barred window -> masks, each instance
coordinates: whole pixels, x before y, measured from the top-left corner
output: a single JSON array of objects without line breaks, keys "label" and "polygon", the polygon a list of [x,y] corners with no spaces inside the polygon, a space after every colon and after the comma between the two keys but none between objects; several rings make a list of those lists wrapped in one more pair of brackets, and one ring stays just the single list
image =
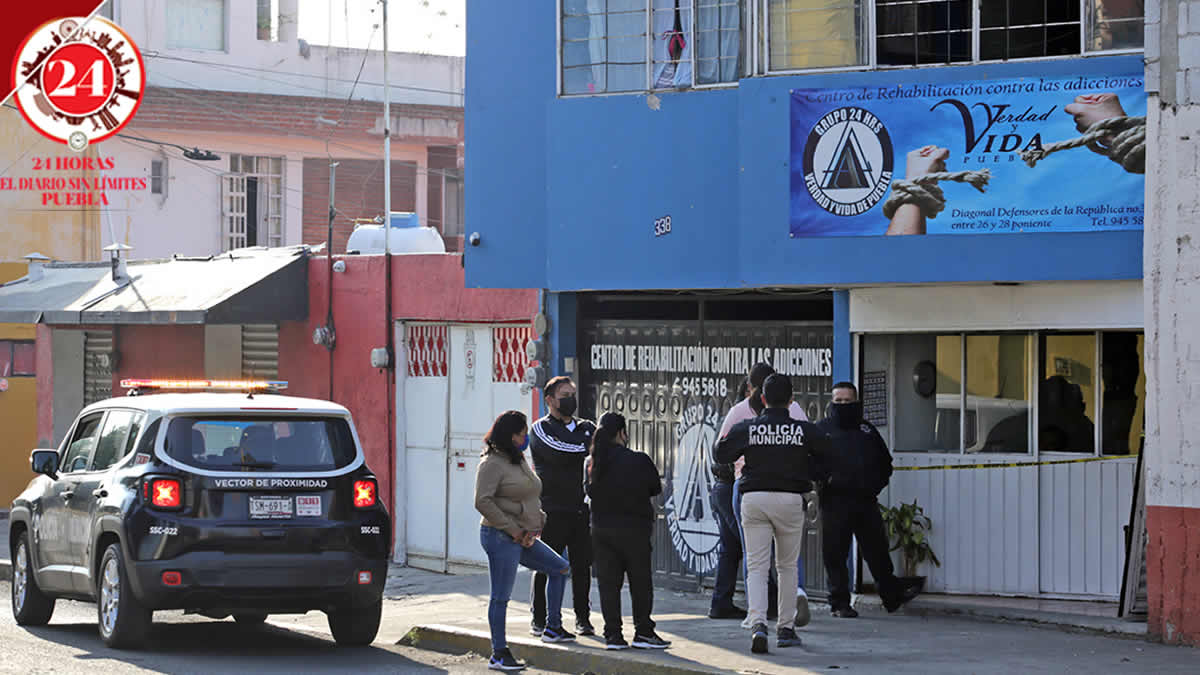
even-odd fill
[{"label": "barred window", "polygon": [[561,0],[561,94],[588,94],[648,91],[732,83],[748,75],[812,70],[918,66],[1061,57],[1113,51],[1136,51],[1143,46],[1144,0],[842,0]]},{"label": "barred window", "polygon": [[1045,0],[994,0],[981,5],[980,60],[996,60],[1080,54],[1081,44],[1080,2]]},{"label": "barred window", "polygon": [[792,70],[863,65],[868,63],[866,48],[867,20],[863,0],[769,0],[767,8],[769,31],[769,70]]},{"label": "barred window", "polygon": [[881,65],[917,65],[962,62],[972,60],[971,38],[972,12],[970,0],[876,0],[877,63]]},{"label": "barred window", "polygon": [[647,5],[645,0],[563,0],[562,33],[562,62],[563,92],[568,94],[637,91],[647,89]]},{"label": "barred window", "polygon": [[747,15],[745,3],[740,0],[696,0],[696,34],[695,77],[697,84],[712,84],[738,81],[744,72],[746,57],[743,36],[743,27],[747,25]]},{"label": "barred window", "polygon": [[749,0],[562,0],[561,47],[562,94],[592,94],[688,88],[692,86],[735,82],[744,74],[746,54],[744,37]]}]

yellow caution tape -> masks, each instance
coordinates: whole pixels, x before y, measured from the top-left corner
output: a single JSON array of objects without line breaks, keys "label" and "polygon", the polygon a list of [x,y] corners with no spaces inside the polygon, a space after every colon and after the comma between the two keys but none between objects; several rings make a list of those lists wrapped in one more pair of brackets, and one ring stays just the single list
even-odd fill
[{"label": "yellow caution tape", "polygon": [[1009,468],[1080,463],[1121,459],[1135,457],[1135,455],[1117,455],[1111,456],[1090,457],[1071,459],[1025,462],[977,464],[944,465],[924,466],[895,466],[894,471],[939,470]]}]

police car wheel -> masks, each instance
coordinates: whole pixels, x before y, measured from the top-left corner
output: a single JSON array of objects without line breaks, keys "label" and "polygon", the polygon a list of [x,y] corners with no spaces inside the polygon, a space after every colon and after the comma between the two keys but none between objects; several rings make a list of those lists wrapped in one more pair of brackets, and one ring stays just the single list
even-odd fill
[{"label": "police car wheel", "polygon": [[48,623],[55,609],[55,599],[44,594],[38,585],[34,574],[27,533],[21,533],[13,550],[12,569],[13,577],[11,586],[12,596],[12,609],[15,622],[23,626],[40,626]]},{"label": "police car wheel", "polygon": [[348,608],[332,612],[327,614],[329,626],[335,640],[340,646],[363,646],[371,644],[377,635],[381,619],[382,609],[382,598],[370,606],[358,608]]},{"label": "police car wheel", "polygon": [[112,544],[106,549],[100,565],[97,584],[99,631],[104,642],[111,648],[131,648],[139,646],[144,642],[152,621],[152,612],[144,608],[132,591],[127,570],[119,544]]},{"label": "police car wheel", "polygon": [[238,614],[234,614],[234,618],[237,623],[242,625],[251,626],[262,625],[266,620],[269,614],[263,613],[242,613]]}]

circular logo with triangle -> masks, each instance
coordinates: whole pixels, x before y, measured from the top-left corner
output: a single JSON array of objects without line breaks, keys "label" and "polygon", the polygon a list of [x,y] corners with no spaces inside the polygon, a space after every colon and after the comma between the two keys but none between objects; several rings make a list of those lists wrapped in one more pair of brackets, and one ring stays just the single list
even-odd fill
[{"label": "circular logo with triangle", "polygon": [[673,430],[677,445],[674,461],[674,469],[669,478],[665,507],[666,516],[674,548],[685,566],[694,573],[707,574],[716,569],[719,552],[720,531],[715,513],[711,510],[708,498],[713,479],[709,469],[711,448],[716,444],[721,419],[716,408],[709,404],[699,403],[688,407]]},{"label": "circular logo with triangle", "polygon": [[893,175],[894,153],[889,135],[881,120],[870,111],[857,107],[842,107],[829,112],[815,124],[808,137],[805,149],[803,171],[808,192],[819,206],[832,214],[842,216],[856,216],[866,212],[882,200],[886,194]]}]

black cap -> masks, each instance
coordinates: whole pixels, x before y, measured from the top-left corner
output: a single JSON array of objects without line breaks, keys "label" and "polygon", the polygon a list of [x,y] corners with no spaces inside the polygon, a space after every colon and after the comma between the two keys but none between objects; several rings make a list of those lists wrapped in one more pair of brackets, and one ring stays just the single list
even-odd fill
[{"label": "black cap", "polygon": [[774,368],[765,362],[758,362],[751,368],[749,376],[750,386],[754,389],[761,388],[764,382],[768,377],[776,372]]},{"label": "black cap", "polygon": [[790,402],[793,392],[792,384],[790,378],[784,375],[777,374],[773,374],[765,379],[763,386],[763,394],[768,406],[774,407],[785,406]]}]

